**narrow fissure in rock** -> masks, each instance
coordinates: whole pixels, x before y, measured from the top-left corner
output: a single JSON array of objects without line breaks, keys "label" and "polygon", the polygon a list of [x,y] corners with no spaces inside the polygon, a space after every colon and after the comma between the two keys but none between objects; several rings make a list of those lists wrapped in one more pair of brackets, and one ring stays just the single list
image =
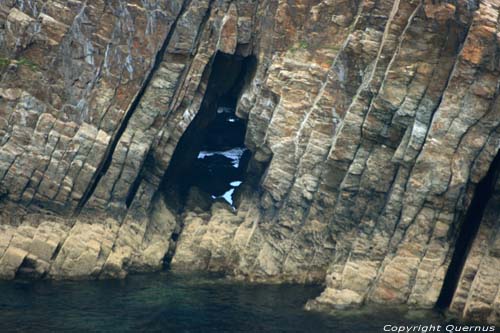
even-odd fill
[{"label": "narrow fissure in rock", "polygon": [[234,208],[235,204],[234,200],[236,192],[246,179],[247,168],[251,157],[251,152],[245,147],[246,121],[237,117],[235,113],[237,103],[240,93],[255,65],[255,58],[236,56],[218,53],[213,62],[205,96],[199,111],[179,141],[164,177],[160,188],[166,201],[170,206],[174,205],[179,211],[183,208],[190,193],[196,193],[200,202],[204,201],[208,203],[218,200],[224,200]]},{"label": "narrow fissure in rock", "polygon": [[497,154],[489,169],[487,174],[478,184],[475,190],[472,200],[460,229],[452,259],[447,272],[440,295],[435,306],[440,309],[447,309],[451,304],[461,276],[468,255],[473,242],[477,235],[487,205],[493,194],[495,186],[500,170],[500,154]]},{"label": "narrow fissure in rock", "polygon": [[147,74],[140,89],[130,105],[109,144],[101,162],[98,167],[92,179],[75,209],[74,215],[80,214],[86,204],[93,194],[102,177],[105,175],[111,164],[112,158],[119,141],[125,131],[132,116],[139,104],[143,96],[155,73],[158,69],[163,60],[164,56],[176,29],[179,20],[185,11],[186,7],[186,1],[182,1],[182,5],[163,42],[154,59],[151,69]]}]

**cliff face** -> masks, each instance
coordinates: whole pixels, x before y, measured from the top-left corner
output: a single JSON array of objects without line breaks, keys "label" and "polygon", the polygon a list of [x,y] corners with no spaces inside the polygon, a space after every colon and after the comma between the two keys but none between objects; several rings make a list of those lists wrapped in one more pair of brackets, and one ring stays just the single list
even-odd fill
[{"label": "cliff face", "polygon": [[[327,282],[325,292],[306,306],[315,309],[351,307],[366,303],[401,304],[432,308],[439,300],[462,317],[499,322],[500,312],[498,192],[483,196],[477,187],[494,188],[499,163],[493,163],[500,143],[498,4],[492,0],[468,1],[331,0],[247,1],[178,0],[172,1],[6,1],[0,3],[0,277],[28,276],[60,278],[121,277],[132,271],[158,270],[168,260],[172,269],[221,271],[244,279],[263,281]],[[204,198],[193,188],[183,210],[173,209],[176,198],[162,188],[169,181],[167,169],[181,137],[207,101],[208,82],[223,80],[230,74],[213,70],[213,59],[219,52],[236,58],[255,57],[255,71],[246,75],[236,114],[247,121],[246,145],[253,153],[247,180],[237,195],[237,211],[222,203],[204,205]],[[474,201],[489,201],[484,214],[474,214]]]}]

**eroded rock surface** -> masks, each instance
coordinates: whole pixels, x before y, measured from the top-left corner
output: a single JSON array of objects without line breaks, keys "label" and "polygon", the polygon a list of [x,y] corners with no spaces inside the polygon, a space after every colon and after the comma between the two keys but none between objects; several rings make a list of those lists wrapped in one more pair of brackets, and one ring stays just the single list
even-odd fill
[{"label": "eroded rock surface", "polygon": [[[326,282],[325,292],[306,306],[311,309],[347,308],[367,303],[400,304],[431,308],[437,302],[456,247],[456,241],[477,184],[484,178],[499,148],[499,5],[495,0],[419,1],[380,0],[222,1],[8,1],[0,3],[0,277],[104,278],[125,276],[129,271],[160,270],[164,259],[172,256],[171,269],[217,271],[254,281]],[[239,100],[237,115],[247,120],[246,146],[254,152],[249,172],[257,180],[240,192],[236,211],[220,202],[207,209],[189,205],[180,213],[169,206],[174,200],[159,189],[178,142],[202,105],[216,52],[242,57],[255,56],[258,64]],[[490,203],[468,256],[451,309],[463,317],[498,322],[500,310],[496,194]]]}]

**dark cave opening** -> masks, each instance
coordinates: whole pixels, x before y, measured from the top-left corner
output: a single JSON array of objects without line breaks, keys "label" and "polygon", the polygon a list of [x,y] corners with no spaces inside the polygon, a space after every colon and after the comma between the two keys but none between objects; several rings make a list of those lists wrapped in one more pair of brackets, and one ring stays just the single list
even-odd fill
[{"label": "dark cave opening", "polygon": [[255,57],[243,57],[218,53],[213,61],[205,95],[199,111],[179,141],[171,160],[160,187],[168,204],[180,209],[184,206],[191,189],[197,188],[208,201],[223,200],[235,207],[234,197],[238,189],[246,179],[247,168],[251,157],[251,152],[245,147],[246,121],[237,117],[235,113],[240,93],[255,69],[256,62]]},{"label": "dark cave opening", "polygon": [[486,175],[478,184],[474,192],[472,200],[460,228],[453,255],[438,299],[436,303],[436,308],[445,310],[450,306],[461,276],[465,263],[474,240],[477,236],[482,219],[486,208],[489,201],[493,195],[500,169],[500,152],[493,161]]}]

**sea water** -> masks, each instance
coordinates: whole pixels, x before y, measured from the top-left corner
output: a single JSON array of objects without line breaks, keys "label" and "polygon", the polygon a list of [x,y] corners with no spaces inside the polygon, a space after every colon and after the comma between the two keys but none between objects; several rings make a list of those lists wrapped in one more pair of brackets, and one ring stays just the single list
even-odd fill
[{"label": "sea water", "polygon": [[331,314],[319,313],[303,310],[306,300],[319,296],[322,286],[284,285],[264,285],[232,281],[219,276],[201,274],[189,275],[164,272],[162,273],[130,276],[124,280],[84,281],[69,282],[61,281],[20,281],[0,282],[0,332],[166,332],[337,332],[341,333],[358,332],[362,333],[383,332],[384,325],[443,324],[444,320],[440,314],[430,311],[418,312],[401,309],[396,310],[379,307],[357,311],[343,311]]}]

